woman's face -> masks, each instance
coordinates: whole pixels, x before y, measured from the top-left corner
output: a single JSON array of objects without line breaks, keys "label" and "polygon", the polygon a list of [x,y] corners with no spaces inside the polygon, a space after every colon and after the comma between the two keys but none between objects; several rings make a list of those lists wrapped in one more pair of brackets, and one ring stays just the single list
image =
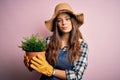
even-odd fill
[{"label": "woman's face", "polygon": [[62,13],[58,15],[57,20],[57,24],[61,32],[65,33],[69,33],[72,29],[72,25],[70,16],[66,13]]}]

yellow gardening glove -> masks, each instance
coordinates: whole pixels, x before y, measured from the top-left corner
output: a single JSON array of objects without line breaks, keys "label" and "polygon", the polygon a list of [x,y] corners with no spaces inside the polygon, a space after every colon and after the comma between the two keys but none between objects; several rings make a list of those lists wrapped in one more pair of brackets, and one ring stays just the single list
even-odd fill
[{"label": "yellow gardening glove", "polygon": [[25,53],[24,56],[24,63],[26,67],[27,67],[29,71],[30,71],[34,70],[30,67],[30,61],[26,55]]},{"label": "yellow gardening glove", "polygon": [[46,60],[42,55],[37,55],[37,57],[33,57],[31,60],[31,64],[30,67],[39,72],[47,76],[52,76],[53,70],[53,68]]}]

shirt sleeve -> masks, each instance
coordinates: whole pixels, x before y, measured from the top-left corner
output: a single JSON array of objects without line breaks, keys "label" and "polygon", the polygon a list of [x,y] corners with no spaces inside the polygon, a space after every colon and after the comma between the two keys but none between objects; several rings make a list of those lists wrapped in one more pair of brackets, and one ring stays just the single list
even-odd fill
[{"label": "shirt sleeve", "polygon": [[45,40],[48,45],[50,41],[50,36],[48,36]]},{"label": "shirt sleeve", "polygon": [[81,40],[82,52],[82,53],[79,59],[75,61],[74,61],[72,69],[66,70],[67,80],[81,80],[85,70],[88,64],[87,59],[88,61],[88,54],[87,56],[88,50],[88,46],[86,42],[82,41]]}]

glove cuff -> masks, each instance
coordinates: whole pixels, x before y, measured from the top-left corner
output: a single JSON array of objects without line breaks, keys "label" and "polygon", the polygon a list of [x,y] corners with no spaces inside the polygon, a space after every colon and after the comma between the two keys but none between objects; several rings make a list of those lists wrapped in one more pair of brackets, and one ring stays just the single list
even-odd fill
[{"label": "glove cuff", "polygon": [[48,77],[49,75],[49,77],[53,75],[53,70],[55,69],[51,66],[50,65],[48,69],[47,67],[47,72],[48,70],[47,75]]}]

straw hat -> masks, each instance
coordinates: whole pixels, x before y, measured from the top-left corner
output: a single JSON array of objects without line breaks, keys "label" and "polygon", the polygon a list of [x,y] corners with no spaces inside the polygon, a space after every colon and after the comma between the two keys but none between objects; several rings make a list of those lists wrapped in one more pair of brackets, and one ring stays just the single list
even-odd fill
[{"label": "straw hat", "polygon": [[48,29],[48,30],[52,31],[52,26],[53,28],[52,23],[53,25],[53,21],[57,16],[58,14],[62,12],[66,12],[72,14],[74,16],[75,16],[76,19],[79,27],[83,24],[84,20],[84,16],[83,13],[75,14],[73,11],[73,10],[69,4],[65,3],[61,3],[57,5],[56,5],[54,13],[51,19],[45,21],[46,26]]}]

